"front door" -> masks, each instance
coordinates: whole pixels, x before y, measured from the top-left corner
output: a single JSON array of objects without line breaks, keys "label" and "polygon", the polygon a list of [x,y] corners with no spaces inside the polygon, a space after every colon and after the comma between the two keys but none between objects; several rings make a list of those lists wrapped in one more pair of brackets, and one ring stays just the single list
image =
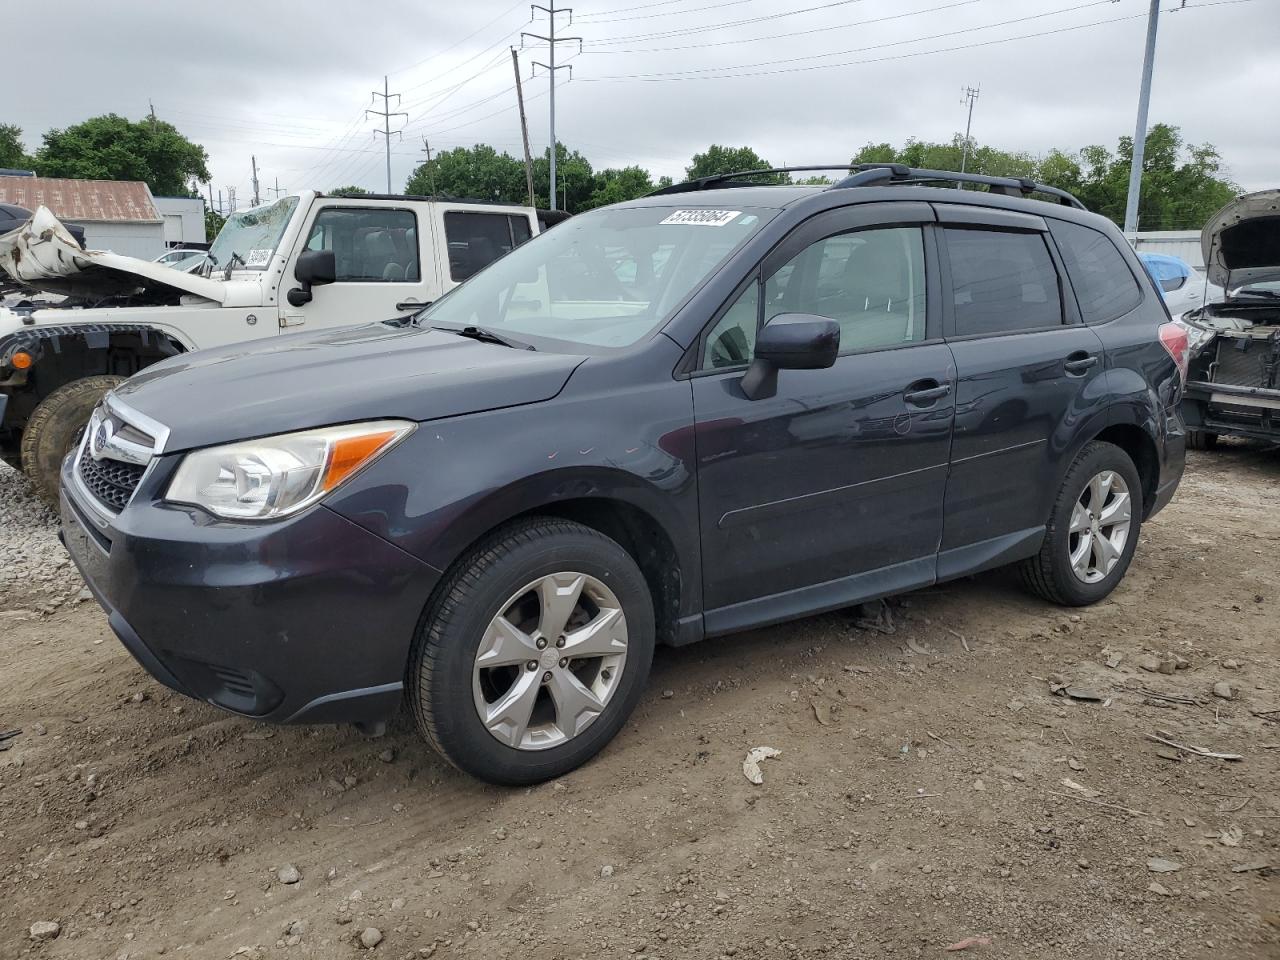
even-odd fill
[{"label": "front door", "polygon": [[[866,597],[931,582],[940,536],[953,410],[954,370],[950,351],[941,339],[930,208],[923,203],[861,205],[822,214],[798,228],[773,253],[704,334],[693,387],[707,633],[722,633],[812,610],[846,605]],[[839,321],[842,353],[831,369],[779,371],[776,396],[749,401],[739,387],[760,326],[781,313],[813,313]]]},{"label": "front door", "polygon": [[411,207],[365,206],[340,203],[315,207],[303,234],[302,250],[331,250],[335,253],[336,282],[313,288],[311,301],[298,308],[288,304],[287,291],[292,285],[292,262],[280,297],[280,322],[284,332],[342,326],[385,320],[420,309],[439,295],[429,244],[422,243],[427,224],[419,222],[418,211]]},{"label": "front door", "polygon": [[1102,342],[1092,329],[1079,322],[1078,309],[1063,280],[1059,259],[1041,218],[1013,212],[960,207],[940,210],[940,235],[951,279],[946,326],[958,373],[951,475],[946,494],[946,526],[939,563],[940,577],[998,563],[1015,553],[1025,554],[1038,541],[1083,423],[1103,415],[1105,397],[1091,388],[1104,371]]}]

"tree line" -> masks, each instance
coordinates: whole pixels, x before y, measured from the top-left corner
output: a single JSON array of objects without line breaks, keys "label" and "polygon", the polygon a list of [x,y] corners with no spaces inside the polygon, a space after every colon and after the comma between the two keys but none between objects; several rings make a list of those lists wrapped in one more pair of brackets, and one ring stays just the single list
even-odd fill
[{"label": "tree line", "polygon": [[[156,195],[192,196],[192,183],[210,181],[207,152],[167,122],[150,116],[134,121],[109,113],[63,129],[48,130],[35,154],[27,154],[19,126],[0,123],[0,167],[34,169],[39,176],[146,181]],[[1132,137],[1121,136],[1114,149],[1094,144],[1072,151],[1054,149],[1040,155],[979,144],[957,135],[947,143],[910,139],[899,147],[886,142],[866,144],[851,156],[850,163],[893,162],[934,169],[958,170],[963,162],[969,173],[1030,178],[1072,192],[1089,208],[1122,224],[1133,145]],[[1220,152],[1210,143],[1188,144],[1177,126],[1156,123],[1147,134],[1138,224],[1145,230],[1197,229],[1240,190],[1226,175]],[[524,161],[484,143],[445,151],[415,167],[404,188],[410,194],[524,204],[529,200]],[[574,213],[638,197],[670,184],[671,177],[656,177],[639,165],[596,169],[581,152],[559,143],[557,149],[557,206]],[[770,169],[773,165],[750,147],[711,146],[693,156],[684,173],[688,179],[747,170]],[[535,207],[549,206],[549,150],[532,162]],[[825,176],[798,178],[780,174],[755,178],[768,183],[829,183]],[[366,192],[353,185],[328,192]],[[216,232],[221,220],[213,213],[209,226]]]},{"label": "tree line", "polygon": [[[1070,191],[1090,209],[1122,225],[1132,156],[1133,137],[1121,136],[1114,151],[1102,145],[1088,145],[1072,153],[1058,148],[1040,156],[971,142],[966,155],[964,138],[958,135],[947,143],[910,139],[898,147],[886,142],[866,144],[851,157],[850,164],[888,162],[939,170],[965,170],[977,174],[1026,178]],[[1213,144],[1188,144],[1177,126],[1156,123],[1147,134],[1138,222],[1143,230],[1199,229],[1215,211],[1239,193],[1239,187],[1226,176],[1221,156]],[[529,200],[523,160],[484,144],[447,150],[416,168],[406,184],[407,193],[523,204]],[[558,206],[575,213],[644,195],[672,182],[668,177],[656,178],[639,166],[594,170],[582,153],[557,144]],[[694,155],[684,172],[687,179],[751,170],[770,170],[774,165],[750,147],[714,145]],[[549,162],[546,153],[533,161],[536,206],[547,205]],[[828,184],[839,171],[830,176],[794,177],[788,174],[767,174],[753,178],[760,183]]]}]

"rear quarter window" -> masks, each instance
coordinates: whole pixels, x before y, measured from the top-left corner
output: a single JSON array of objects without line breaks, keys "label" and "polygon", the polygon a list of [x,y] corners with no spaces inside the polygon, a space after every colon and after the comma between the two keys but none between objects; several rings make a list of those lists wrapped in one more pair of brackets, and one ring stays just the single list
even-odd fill
[{"label": "rear quarter window", "polygon": [[1137,281],[1124,258],[1108,236],[1092,228],[1064,221],[1050,221],[1051,231],[1059,248],[1084,321],[1090,324],[1110,321],[1130,311],[1141,302],[1142,294]]}]

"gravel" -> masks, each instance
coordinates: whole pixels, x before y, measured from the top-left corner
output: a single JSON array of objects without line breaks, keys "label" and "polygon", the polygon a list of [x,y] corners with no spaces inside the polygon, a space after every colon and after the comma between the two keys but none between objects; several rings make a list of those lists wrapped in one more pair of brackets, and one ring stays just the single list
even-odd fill
[{"label": "gravel", "polygon": [[25,478],[7,465],[0,463],[0,611],[9,618],[33,617],[54,612],[60,606],[81,602],[80,592],[85,585],[57,537],[58,527],[56,515],[35,496]]}]

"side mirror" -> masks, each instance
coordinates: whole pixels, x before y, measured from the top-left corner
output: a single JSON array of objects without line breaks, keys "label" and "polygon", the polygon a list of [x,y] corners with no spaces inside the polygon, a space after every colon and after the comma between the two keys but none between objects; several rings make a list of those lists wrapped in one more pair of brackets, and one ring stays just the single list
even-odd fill
[{"label": "side mirror", "polygon": [[333,250],[307,250],[300,254],[295,266],[294,275],[300,286],[290,289],[287,294],[288,301],[292,306],[301,307],[312,300],[311,287],[333,283],[336,279],[336,259]]},{"label": "side mirror", "polygon": [[781,369],[818,369],[829,368],[834,364],[839,352],[840,328],[836,320],[808,314],[782,314],[773,318],[759,333],[754,352],[754,359],[740,383],[744,394],[750,400],[769,398],[776,394],[777,371]]}]

